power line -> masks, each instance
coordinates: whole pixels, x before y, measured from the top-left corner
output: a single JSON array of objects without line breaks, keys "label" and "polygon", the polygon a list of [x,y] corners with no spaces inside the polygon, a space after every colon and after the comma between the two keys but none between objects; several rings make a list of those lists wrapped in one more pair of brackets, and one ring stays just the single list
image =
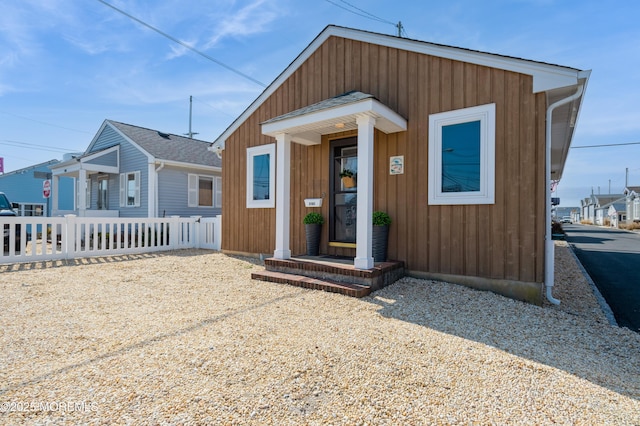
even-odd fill
[{"label": "power line", "polygon": [[267,87],[265,84],[218,60],[196,49],[190,45],[180,40],[137,18],[110,4],[103,0],[96,0],[99,2],[107,6],[129,18],[150,29],[178,44],[209,60],[230,71],[263,87]]},{"label": "power line", "polygon": [[328,2],[336,6],[359,16],[374,20],[380,22],[389,24],[395,26],[396,24],[385,19],[376,16],[348,2],[344,0],[339,0],[340,2],[345,4],[350,7],[362,13],[356,12],[345,7],[331,0],[325,0]]},{"label": "power line", "polygon": [[19,147],[29,149],[33,149],[49,151],[54,152],[67,153],[71,151],[67,148],[59,148],[43,145],[35,144],[19,141],[3,139],[0,139],[0,145],[5,145]]},{"label": "power line", "polygon": [[625,143],[605,144],[595,145],[577,146],[573,146],[569,148],[576,148],[574,149],[583,148],[593,148],[602,147],[621,146],[636,145],[640,145],[640,142],[628,142],[630,143]]},{"label": "power line", "polygon": [[404,29],[401,22],[395,23],[383,18],[377,16],[344,0],[337,0],[351,8],[351,9],[339,4],[332,0],[324,0],[333,5],[356,15],[379,22],[388,24],[393,26],[397,28],[398,32],[398,36],[403,36],[407,37],[406,31]]},{"label": "power line", "polygon": [[62,129],[76,132],[90,134],[88,133],[92,133],[88,131],[79,130],[62,126],[41,121],[22,116],[4,111],[0,111],[0,113],[9,115],[26,120],[35,122],[41,124]]}]

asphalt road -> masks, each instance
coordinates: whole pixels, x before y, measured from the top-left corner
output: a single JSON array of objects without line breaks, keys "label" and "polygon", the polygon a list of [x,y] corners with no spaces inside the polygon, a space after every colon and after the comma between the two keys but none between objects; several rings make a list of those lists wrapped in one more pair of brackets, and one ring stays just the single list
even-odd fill
[{"label": "asphalt road", "polygon": [[572,245],[577,256],[613,312],[615,318],[619,325],[640,332],[640,234],[609,228],[604,228],[586,225],[575,225],[563,224],[563,228],[566,234],[566,240]]}]

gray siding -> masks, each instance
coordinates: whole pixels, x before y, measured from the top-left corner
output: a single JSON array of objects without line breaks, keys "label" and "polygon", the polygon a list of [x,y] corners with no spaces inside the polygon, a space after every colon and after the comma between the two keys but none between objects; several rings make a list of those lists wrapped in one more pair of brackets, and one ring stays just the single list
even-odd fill
[{"label": "gray siding", "polygon": [[87,161],[88,164],[92,164],[108,166],[113,166],[113,167],[117,166],[117,152],[114,151],[98,157],[89,161]]},{"label": "gray siding", "polygon": [[[120,208],[120,217],[147,217],[149,212],[148,207],[148,186],[149,182],[148,169],[148,160],[147,156],[127,141],[122,141],[120,149],[120,173],[126,173],[140,171],[140,207],[119,207],[119,197],[115,208]],[[119,186],[118,187],[118,198],[119,196]],[[119,184],[119,175],[118,178],[118,186]]]},{"label": "gray siding", "polygon": [[102,150],[120,144],[125,141],[123,137],[118,134],[115,130],[108,126],[106,126],[102,132],[99,137],[91,148],[91,152],[101,151]]},{"label": "gray siding", "polygon": [[188,207],[188,173],[194,173],[203,176],[221,176],[211,172],[197,172],[184,169],[166,167],[159,172],[158,181],[158,216],[180,216],[184,217],[193,216],[200,216],[209,217],[221,214],[221,208],[207,207]]}]

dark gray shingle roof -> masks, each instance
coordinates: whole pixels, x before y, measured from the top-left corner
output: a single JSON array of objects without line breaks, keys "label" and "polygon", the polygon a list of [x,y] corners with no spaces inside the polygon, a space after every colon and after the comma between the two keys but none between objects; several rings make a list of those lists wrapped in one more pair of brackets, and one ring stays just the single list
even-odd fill
[{"label": "dark gray shingle roof", "polygon": [[361,101],[367,99],[374,98],[374,96],[357,91],[350,91],[316,103],[279,116],[268,120],[262,123],[263,124],[275,122],[319,111],[333,108]]},{"label": "dark gray shingle roof", "polygon": [[221,167],[221,160],[212,152],[207,149],[212,143],[196,139],[192,139],[182,136],[160,132],[156,130],[149,129],[110,120],[106,120],[112,125],[150,154],[159,160],[173,161],[208,166]]}]

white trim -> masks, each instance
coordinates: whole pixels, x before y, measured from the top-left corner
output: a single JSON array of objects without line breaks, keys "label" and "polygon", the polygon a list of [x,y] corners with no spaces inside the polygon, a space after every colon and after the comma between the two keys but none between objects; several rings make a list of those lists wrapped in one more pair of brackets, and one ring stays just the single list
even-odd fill
[{"label": "white trim", "polygon": [[276,135],[277,155],[277,168],[276,201],[276,229],[274,257],[278,259],[288,259],[291,257],[290,242],[290,173],[291,151],[291,136],[283,133]]},{"label": "white trim", "polygon": [[[188,173],[188,207],[195,208],[221,208],[221,177],[216,175],[209,175]],[[210,181],[212,185],[212,191],[211,195],[212,203],[211,205],[200,205],[200,180],[203,179]]]},{"label": "white trim", "polygon": [[[137,208],[141,206],[141,200],[140,202],[141,194],[141,171],[132,171],[120,173],[120,183],[119,187],[120,191],[119,197],[120,203],[120,208]],[[128,191],[129,175],[133,175],[134,187],[134,204],[129,206],[128,201]]]},{"label": "white trim", "polygon": [[230,135],[237,130],[244,121],[250,116],[307,60],[329,37],[334,36],[420,53],[516,72],[533,76],[533,92],[536,93],[577,84],[584,72],[572,68],[493,54],[434,44],[426,42],[406,39],[347,28],[332,26],[327,26],[299,55],[212,144],[223,144]]},{"label": "white trim", "polygon": [[[246,204],[247,208],[275,208],[276,174],[276,144],[268,144],[247,148],[246,193]],[[253,192],[253,161],[255,156],[269,155],[269,198],[262,200],[255,200]]]},{"label": "white trim", "polygon": [[189,173],[188,176],[188,207],[198,207],[198,186],[199,178],[197,174],[193,174]]},{"label": "white trim", "polygon": [[371,269],[374,265],[374,260],[372,254],[372,229],[374,170],[374,131],[376,120],[372,117],[364,114],[357,117],[358,131],[357,141],[358,153],[358,157],[357,161],[358,169],[357,204],[356,241],[356,256],[354,259],[354,268],[359,269]]},{"label": "white trim", "polygon": [[320,144],[322,135],[336,132],[336,123],[343,123],[356,122],[359,116],[366,115],[375,120],[376,128],[387,134],[403,131],[407,130],[407,121],[397,113],[375,99],[370,98],[360,101],[308,113],[289,118],[262,124],[262,133],[273,137],[281,133],[291,134],[292,141],[307,145],[315,145]]},{"label": "white trim", "polygon": [[[429,115],[429,141],[428,204],[433,205],[458,205],[495,204],[495,104],[489,104]],[[455,192],[442,192],[442,127],[450,125],[465,123],[474,121],[480,121],[480,191]]]}]

